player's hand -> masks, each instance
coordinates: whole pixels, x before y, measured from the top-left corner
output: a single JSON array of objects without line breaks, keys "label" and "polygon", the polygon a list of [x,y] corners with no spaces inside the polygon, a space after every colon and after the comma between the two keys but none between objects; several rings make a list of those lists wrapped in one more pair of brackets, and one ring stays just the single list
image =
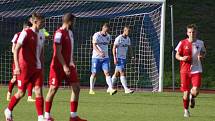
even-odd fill
[{"label": "player's hand", "polygon": [[189,57],[190,56],[184,56],[179,58],[181,59],[179,60],[184,61],[188,61]]},{"label": "player's hand", "polygon": [[75,68],[76,66],[74,62],[73,62],[69,65]]},{"label": "player's hand", "polygon": [[15,75],[13,75],[13,79],[12,77],[11,82],[13,83],[17,80],[17,76]]},{"label": "player's hand", "polygon": [[67,77],[68,76],[70,75],[70,70],[68,66],[66,65],[62,67],[64,68],[63,69]]},{"label": "player's hand", "polygon": [[20,69],[21,68],[17,67],[14,69],[14,75],[19,75],[20,73]]},{"label": "player's hand", "polygon": [[99,54],[100,57],[104,58],[105,57],[105,53],[101,51]]},{"label": "player's hand", "polygon": [[116,66],[117,62],[117,59],[115,57],[114,59],[114,63]]}]

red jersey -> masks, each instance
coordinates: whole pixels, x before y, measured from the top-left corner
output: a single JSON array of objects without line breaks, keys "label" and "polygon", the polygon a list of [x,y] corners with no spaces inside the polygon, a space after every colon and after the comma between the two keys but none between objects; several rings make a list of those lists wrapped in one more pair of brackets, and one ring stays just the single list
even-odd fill
[{"label": "red jersey", "polygon": [[30,28],[28,29],[26,29],[22,31],[17,41],[17,43],[21,44],[22,46],[19,52],[18,58],[19,60],[20,67],[24,67],[29,69],[30,68],[36,69],[36,62],[37,64],[36,56],[37,40],[37,33],[33,30]]},{"label": "red jersey", "polygon": [[57,57],[57,53],[56,46],[58,45],[62,45],[62,50],[61,52],[66,64],[68,65],[66,66],[70,66],[73,61],[73,45],[74,41],[73,34],[71,30],[68,30],[68,31],[61,28],[60,28],[55,32],[54,36],[54,40],[53,49],[54,49],[53,56],[51,64],[51,66],[56,66],[60,67],[62,66]]},{"label": "red jersey", "polygon": [[192,43],[187,40],[189,39],[185,39],[181,41],[180,41],[178,45],[175,50],[178,52],[179,52],[180,56],[186,56],[190,57],[188,59],[188,61],[180,61],[180,72],[183,73],[191,72],[191,67],[192,61],[191,57],[192,59]]}]

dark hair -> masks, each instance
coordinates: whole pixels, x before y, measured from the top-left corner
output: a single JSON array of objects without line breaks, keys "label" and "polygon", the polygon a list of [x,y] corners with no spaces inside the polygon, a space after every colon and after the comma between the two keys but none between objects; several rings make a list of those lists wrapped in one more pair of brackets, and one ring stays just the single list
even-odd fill
[{"label": "dark hair", "polygon": [[75,18],[75,17],[76,16],[71,13],[66,13],[63,17],[63,22],[69,23],[67,22],[73,22]]},{"label": "dark hair", "polygon": [[39,19],[39,20],[43,20],[44,18],[41,14],[37,13],[33,13],[31,17],[33,21],[34,20]]},{"label": "dark hair", "polygon": [[131,28],[127,25],[126,25],[123,27],[129,29]]},{"label": "dark hair", "polygon": [[104,27],[110,28],[109,24],[107,23],[105,23],[101,26]]},{"label": "dark hair", "polygon": [[32,25],[32,23],[28,20],[27,20],[23,22],[23,27],[29,26],[30,28]]},{"label": "dark hair", "polygon": [[189,26],[188,24],[186,28],[188,29],[192,29],[197,30],[198,28],[196,24],[189,24]]}]

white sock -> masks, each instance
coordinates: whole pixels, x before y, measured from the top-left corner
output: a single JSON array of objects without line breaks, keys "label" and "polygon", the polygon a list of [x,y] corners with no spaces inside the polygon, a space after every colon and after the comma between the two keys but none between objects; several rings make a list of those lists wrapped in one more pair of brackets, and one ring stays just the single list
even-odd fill
[{"label": "white sock", "polygon": [[113,89],[111,77],[109,76],[106,77],[106,82],[108,86],[109,89]]},{"label": "white sock", "polygon": [[115,75],[113,75],[112,78],[112,84],[114,85],[116,83],[117,79]]},{"label": "white sock", "polygon": [[72,118],[77,117],[77,112],[70,112],[70,115]]},{"label": "white sock", "polygon": [[95,81],[95,76],[94,78],[91,74],[90,79],[90,89],[93,90],[94,89]]},{"label": "white sock", "polygon": [[45,118],[50,118],[50,113],[46,112],[45,113]]},{"label": "white sock", "polygon": [[39,115],[38,117],[38,121],[43,121],[43,115]]},{"label": "white sock", "polygon": [[122,85],[125,90],[128,89],[127,85],[127,81],[125,76],[120,76],[120,78]]},{"label": "white sock", "polygon": [[7,108],[5,111],[7,114],[7,115],[11,116],[12,115],[12,111]]}]

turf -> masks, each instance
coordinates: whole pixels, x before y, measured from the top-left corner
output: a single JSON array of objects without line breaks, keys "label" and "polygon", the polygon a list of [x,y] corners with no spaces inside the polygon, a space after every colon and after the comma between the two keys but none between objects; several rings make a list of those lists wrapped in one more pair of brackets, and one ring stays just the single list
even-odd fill
[{"label": "turf", "polygon": [[[214,121],[215,119],[214,111],[215,107],[214,105],[215,95],[213,94],[201,94],[197,101],[197,105],[195,109],[191,110],[192,117],[188,118],[183,118],[183,114],[181,98],[181,93],[161,93],[141,92],[135,93],[131,95],[127,95],[121,92],[113,96],[111,96],[105,93],[105,90],[97,90],[96,95],[89,95],[87,90],[82,90],[81,92],[79,108],[79,115],[84,118],[86,118],[90,121]],[[56,121],[68,121],[69,113],[69,90],[61,89],[57,94],[53,105],[52,114]],[[15,109],[13,113],[15,121],[36,121],[37,119],[34,104],[26,102],[27,97],[24,97],[20,103]],[[0,91],[1,92],[0,107],[1,112],[0,115],[0,121],[4,121],[3,111],[9,102],[5,101],[6,88],[2,87]],[[43,94],[46,94],[47,90],[46,88]]]}]

